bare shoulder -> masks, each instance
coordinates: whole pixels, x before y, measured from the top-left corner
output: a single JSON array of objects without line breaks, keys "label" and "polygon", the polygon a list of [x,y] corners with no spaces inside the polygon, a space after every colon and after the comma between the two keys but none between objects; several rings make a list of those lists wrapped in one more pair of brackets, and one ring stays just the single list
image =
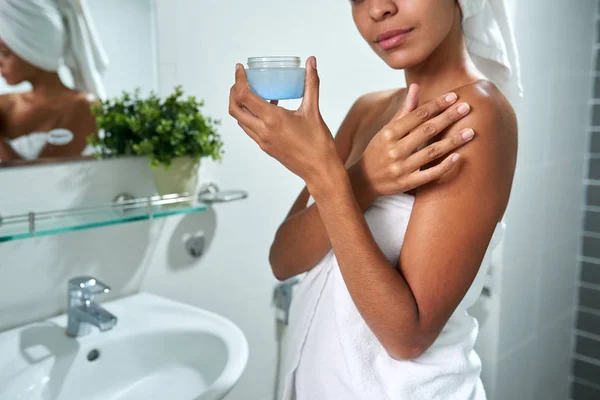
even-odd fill
[{"label": "bare shoulder", "polygon": [[[454,168],[437,181],[427,186],[431,188],[435,187],[439,195],[477,198],[485,195],[490,206],[494,206],[497,213],[503,214],[508,200],[516,167],[518,143],[518,132],[517,119],[512,106],[496,86],[488,81],[480,81],[455,89],[460,102],[467,102],[471,107],[471,112],[442,133],[440,139],[457,135],[469,128],[475,131],[475,138],[456,150],[461,156],[458,168]],[[433,190],[429,195],[436,196]]]},{"label": "bare shoulder", "polygon": [[354,135],[365,122],[372,121],[375,117],[380,116],[399,92],[406,91],[406,89],[394,89],[392,90],[380,91],[368,93],[361,96],[355,100],[342,123],[338,135],[345,137],[350,137]]},{"label": "bare shoulder", "polygon": [[92,110],[93,105],[98,104],[98,100],[85,93],[73,92],[71,96],[67,99],[59,126],[64,128],[69,129],[75,133],[82,131],[87,135],[90,132],[96,130],[96,118]]},{"label": "bare shoulder", "polygon": [[395,102],[399,99],[403,100],[406,96],[407,90],[406,88],[400,88],[398,89],[393,89],[368,93],[358,98],[355,103],[354,107],[359,112],[363,120],[370,120],[376,116],[380,116]]},{"label": "bare shoulder", "polygon": [[[456,150],[460,154],[466,156],[463,163],[476,164],[482,173],[487,170],[490,174],[493,170],[504,175],[506,179],[511,180],[516,166],[516,162],[518,146],[518,126],[516,114],[512,106],[498,88],[490,81],[482,80],[457,88],[453,91],[459,96],[459,102],[467,102],[472,109],[469,114],[452,125],[436,138],[436,141],[451,136],[458,135],[465,129],[469,128],[475,130],[475,139]],[[454,174],[450,172],[444,180],[450,179]]]},{"label": "bare shoulder", "polygon": [[100,100],[96,97],[92,95],[87,93],[79,92],[74,95],[72,101],[72,105],[74,108],[79,110],[86,109],[91,111],[91,107],[100,104]]},{"label": "bare shoulder", "polygon": [[86,93],[76,92],[68,99],[68,105],[65,111],[64,120],[69,121],[76,119],[85,121],[89,124],[93,121],[95,121],[95,117],[92,111],[92,106],[99,104],[99,100],[97,98],[93,97]]},{"label": "bare shoulder", "polygon": [[389,90],[385,91],[373,92],[361,96],[355,100],[345,117],[335,136],[336,145],[340,158],[345,162],[354,162],[355,158],[351,157],[354,147],[355,140],[363,130],[363,127],[381,117],[384,112],[389,106],[390,102],[398,92],[398,90]]},{"label": "bare shoulder", "polygon": [[477,133],[488,136],[496,134],[503,135],[505,139],[516,139],[518,132],[518,127],[516,115],[514,109],[506,98],[497,87],[492,82],[485,80],[481,80],[456,89],[455,91],[459,97],[459,101],[467,102],[471,107],[471,112],[461,123],[474,124],[473,129],[480,128],[483,130]]}]

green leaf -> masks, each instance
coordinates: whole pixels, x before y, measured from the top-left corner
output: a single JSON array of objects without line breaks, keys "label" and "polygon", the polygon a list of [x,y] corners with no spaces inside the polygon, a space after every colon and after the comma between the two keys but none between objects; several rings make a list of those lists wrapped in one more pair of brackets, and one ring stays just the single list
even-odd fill
[{"label": "green leaf", "polygon": [[170,166],[173,157],[186,156],[196,159],[210,157],[216,161],[222,160],[223,152],[223,144],[217,129],[221,122],[201,113],[201,109],[204,105],[204,101],[192,96],[185,98],[182,86],[177,86],[171,94],[162,100],[154,91],[146,97],[142,98],[140,88],[136,88],[133,92],[123,92],[121,96],[103,101],[92,108],[101,135],[88,137],[88,143],[97,149],[96,155],[100,157],[111,157],[123,155],[133,155],[148,156],[150,166]]}]

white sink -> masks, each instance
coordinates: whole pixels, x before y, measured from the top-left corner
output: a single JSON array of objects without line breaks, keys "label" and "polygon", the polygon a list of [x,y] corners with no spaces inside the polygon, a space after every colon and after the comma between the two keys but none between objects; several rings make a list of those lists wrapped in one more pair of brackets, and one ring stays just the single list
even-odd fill
[{"label": "white sink", "polygon": [[118,318],[117,324],[112,330],[101,332],[94,328],[91,334],[76,338],[65,336],[66,319],[65,315],[0,333],[0,400],[211,400],[222,399],[238,381],[247,363],[248,347],[246,339],[240,329],[228,320],[213,313],[146,293],[141,293],[101,305]]}]

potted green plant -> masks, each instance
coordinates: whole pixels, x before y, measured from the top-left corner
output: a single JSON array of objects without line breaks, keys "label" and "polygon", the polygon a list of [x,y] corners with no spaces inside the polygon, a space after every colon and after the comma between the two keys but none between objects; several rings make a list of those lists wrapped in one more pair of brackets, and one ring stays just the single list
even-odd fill
[{"label": "potted green plant", "polygon": [[149,165],[152,169],[158,194],[186,193],[194,195],[198,179],[198,170],[201,158],[210,157],[216,161],[222,161],[223,145],[217,129],[220,122],[202,114],[201,109],[204,105],[204,101],[198,101],[193,95],[184,99],[182,87],[178,85],[172,94],[164,99],[159,98],[153,91],[147,98],[141,98],[139,88],[132,93],[124,92],[121,97],[105,100],[93,107],[99,134],[90,136],[87,142],[94,148],[94,152],[98,158],[106,158],[122,156],[144,156],[149,158]]}]

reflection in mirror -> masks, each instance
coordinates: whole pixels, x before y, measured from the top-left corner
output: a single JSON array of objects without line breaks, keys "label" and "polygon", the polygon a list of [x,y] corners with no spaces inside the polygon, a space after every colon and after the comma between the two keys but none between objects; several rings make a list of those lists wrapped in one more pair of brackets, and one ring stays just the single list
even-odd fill
[{"label": "reflection in mirror", "polygon": [[92,108],[106,98],[139,88],[144,94],[157,89],[157,69],[155,45],[154,7],[152,0],[10,0],[0,0],[0,73],[3,78],[0,82],[0,167],[54,162],[92,158],[88,137],[97,135],[96,117]]}]

